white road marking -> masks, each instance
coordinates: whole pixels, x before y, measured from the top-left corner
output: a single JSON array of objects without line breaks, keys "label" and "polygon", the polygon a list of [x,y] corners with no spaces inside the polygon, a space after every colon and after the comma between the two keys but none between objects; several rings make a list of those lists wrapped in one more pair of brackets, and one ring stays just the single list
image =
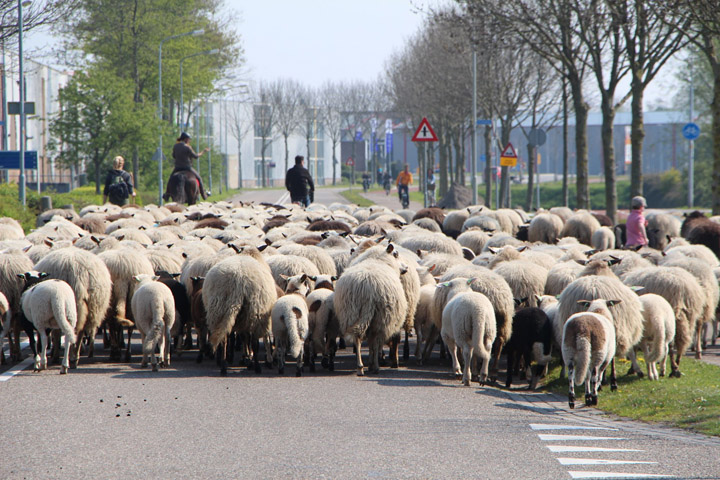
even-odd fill
[{"label": "white road marking", "polygon": [[605,437],[593,436],[573,435],[551,434],[539,434],[540,439],[544,441],[585,441],[608,440],[625,440],[621,437]]},{"label": "white road marking", "polygon": [[34,363],[34,359],[31,355],[20,363],[14,366],[8,370],[0,374],[0,382],[4,382],[7,381],[25,369],[25,368]]},{"label": "white road marking", "polygon": [[575,458],[561,457],[556,459],[563,465],[613,465],[636,464],[657,464],[657,462],[647,461],[623,460],[594,459],[582,458]]},{"label": "white road marking", "polygon": [[572,478],[581,479],[595,479],[618,478],[628,479],[629,478],[676,478],[670,475],[638,473],[608,472],[577,471],[568,471]]},{"label": "white road marking", "polygon": [[532,430],[593,430],[610,430],[617,431],[617,428],[591,426],[575,425],[549,424],[529,424]]},{"label": "white road marking", "polygon": [[574,446],[548,445],[547,447],[553,452],[559,453],[580,452],[642,452],[645,450],[633,449],[616,448],[598,447]]},{"label": "white road marking", "polygon": [[289,202],[290,198],[290,196],[289,192],[286,191],[278,200],[276,203],[276,204],[281,205],[286,203]]}]

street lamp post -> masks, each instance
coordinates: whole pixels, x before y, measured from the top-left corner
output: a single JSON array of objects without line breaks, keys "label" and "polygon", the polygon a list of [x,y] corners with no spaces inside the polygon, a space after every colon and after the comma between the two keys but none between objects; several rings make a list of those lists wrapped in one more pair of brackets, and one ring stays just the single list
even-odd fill
[{"label": "street lamp post", "polygon": [[181,129],[185,130],[184,117],[184,108],[183,85],[183,63],[186,59],[201,55],[206,55],[215,54],[219,53],[220,49],[212,49],[204,51],[195,53],[181,58],[180,63],[180,122]]},{"label": "street lamp post", "polygon": [[[191,35],[194,36],[204,34],[204,29],[199,29],[190,32],[169,36],[161,40],[159,47],[159,79],[158,102],[158,118],[162,123],[162,47],[163,43],[169,40]],[[162,126],[160,126],[159,141],[159,145],[157,153],[158,167],[159,193],[158,203],[162,206],[163,184],[162,174],[163,166],[163,156],[162,152],[163,148],[162,141]],[[21,118],[22,116],[22,109],[21,111]]]},{"label": "street lamp post", "polygon": [[24,159],[25,155],[25,110],[24,106],[25,100],[23,52],[23,6],[28,6],[31,2],[18,0],[18,22],[19,38],[18,42],[19,62],[19,118],[19,142],[20,146],[19,150],[20,164],[19,189],[19,200],[22,205],[26,207],[26,184],[25,163]]}]

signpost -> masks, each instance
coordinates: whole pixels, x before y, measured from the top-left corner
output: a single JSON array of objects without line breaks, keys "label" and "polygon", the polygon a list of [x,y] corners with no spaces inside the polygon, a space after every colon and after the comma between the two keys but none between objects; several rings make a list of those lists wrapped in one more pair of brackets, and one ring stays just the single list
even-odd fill
[{"label": "signpost", "polygon": [[[426,117],[423,117],[411,140],[414,142],[431,142],[438,141],[438,138]],[[427,168],[421,168],[425,171],[420,172],[422,180],[422,185],[427,186]],[[424,199],[424,207],[427,207],[427,195],[423,195]],[[434,160],[433,165],[434,167]]]},{"label": "signpost", "polygon": [[[690,156],[688,174],[688,206],[693,208],[694,194],[694,141],[700,136],[700,129],[698,125],[692,122],[689,122],[683,127],[682,132],[683,136],[690,142],[689,155]],[[691,113],[692,111],[692,92],[691,94]],[[692,118],[692,112],[691,114],[691,120]]]},{"label": "signpost", "polygon": [[353,158],[352,157],[348,157],[346,161],[346,165],[350,167],[351,167],[350,187],[350,189],[352,189],[352,185],[354,182],[354,167],[355,163]]},{"label": "signpost", "polygon": [[[0,169],[11,170],[20,169],[20,151],[0,151]],[[24,165],[25,169],[38,169],[37,158],[37,151],[24,151]]]},{"label": "signpost", "polygon": [[515,167],[517,164],[517,155],[515,150],[511,143],[509,142],[501,154],[500,159],[500,166],[507,167]]}]

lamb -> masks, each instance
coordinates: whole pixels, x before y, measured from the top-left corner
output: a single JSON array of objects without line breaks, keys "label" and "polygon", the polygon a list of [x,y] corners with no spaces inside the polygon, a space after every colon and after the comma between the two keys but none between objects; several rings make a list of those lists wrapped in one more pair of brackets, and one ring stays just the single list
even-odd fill
[{"label": "lamb", "polygon": [[560,237],[564,225],[561,217],[551,213],[539,213],[530,222],[528,233],[528,241],[533,242],[531,243],[540,242],[550,244],[555,244]]},{"label": "lamb", "polygon": [[608,226],[602,226],[592,233],[591,240],[591,244],[595,250],[607,250],[615,248],[615,234]]},{"label": "lamb", "polygon": [[473,357],[477,356],[483,361],[478,377],[479,385],[484,385],[487,380],[492,348],[496,335],[496,326],[494,318],[493,306],[485,295],[472,291],[467,291],[457,294],[449,300],[442,313],[442,324],[441,335],[451,354],[454,372],[457,376],[461,371],[457,356],[457,345],[462,350],[464,365],[462,372],[462,383],[469,387],[471,378],[470,370]]},{"label": "lamb", "polygon": [[276,350],[276,359],[278,363],[278,374],[284,374],[286,352],[296,359],[296,377],[302,376],[304,343],[308,336],[309,328],[308,319],[309,311],[304,295],[298,292],[285,295],[277,300],[272,309],[272,329]]},{"label": "lamb", "polygon": [[648,235],[649,247],[660,250],[664,249],[672,238],[680,236],[681,221],[672,215],[663,213],[652,213],[647,216],[648,223],[646,230]]},{"label": "lamb", "polygon": [[322,356],[322,366],[334,372],[334,361],[337,348],[336,340],[340,333],[340,329],[334,308],[334,292],[324,288],[314,290],[307,295],[306,300],[309,312],[308,316],[309,334],[306,347],[307,357],[311,372],[315,371],[314,361],[316,352],[320,352]]},{"label": "lamb", "polygon": [[417,220],[425,218],[429,218],[435,221],[440,228],[442,229],[445,216],[443,209],[436,207],[429,207],[421,209],[416,213],[412,219],[413,223]]},{"label": "lamb", "polygon": [[661,266],[635,270],[627,275],[624,279],[626,285],[645,287],[642,293],[655,293],[666,299],[673,308],[676,320],[675,339],[670,350],[671,368],[670,377],[680,377],[679,364],[691,341],[698,329],[698,320],[702,318],[703,309],[705,308],[706,298],[698,281],[688,272],[678,267],[667,267]]},{"label": "lamb", "polygon": [[377,373],[379,369],[379,354],[382,347],[391,337],[399,333],[406,318],[407,302],[400,278],[400,269],[392,255],[394,248],[391,243],[386,250],[388,261],[368,259],[347,268],[336,284],[334,304],[341,331],[347,340],[354,343],[356,351],[357,376],[364,376],[364,368],[361,357],[361,343],[363,338],[367,338],[370,350],[369,369],[370,373]]},{"label": "lamb", "polygon": [[[146,368],[149,356],[151,356],[152,372],[158,372],[158,363],[155,353],[156,345],[159,349],[161,359],[160,364],[164,367],[170,367],[170,354],[171,330],[175,320],[176,311],[173,296],[169,287],[163,283],[156,281],[159,277],[146,274],[133,276],[134,281],[139,285],[131,300],[131,307],[136,325],[141,334],[143,355],[141,367]],[[128,351],[132,338],[128,337]]]},{"label": "lamb", "polygon": [[[209,270],[206,276],[202,293],[211,345],[215,351],[222,342],[222,348],[219,352],[221,375],[227,375],[227,338],[233,332],[248,334],[253,336],[254,349],[253,364],[256,372],[260,374],[259,349],[257,343],[261,337],[268,338],[270,333],[272,308],[277,299],[277,292],[271,271],[258,249],[248,246],[239,248],[241,254],[221,260]],[[268,362],[272,361],[270,346],[266,341],[266,357]]]},{"label": "lamb", "polygon": [[577,238],[580,243],[587,245],[591,245],[591,238],[593,233],[601,227],[600,222],[587,211],[578,211],[566,221],[561,234],[562,237],[568,237],[568,236]]},{"label": "lamb", "polygon": [[[556,319],[554,323],[556,341],[562,345],[562,332],[568,317],[582,310],[578,300],[589,301],[600,299],[607,299],[620,300],[611,306],[613,309],[611,318],[615,328],[615,337],[616,343],[615,350],[618,355],[629,355],[634,364],[636,363],[632,348],[638,344],[642,337],[643,321],[640,303],[635,293],[618,279],[606,276],[588,276],[579,278],[570,284],[561,294]],[[611,384],[612,391],[617,388],[615,384]]]},{"label": "lamb", "polygon": [[40,337],[40,347],[35,356],[34,370],[39,371],[47,368],[46,352],[48,343],[47,330],[59,328],[64,338],[65,351],[60,370],[61,375],[68,372],[70,349],[77,340],[75,330],[77,323],[77,311],[74,292],[68,284],[61,280],[46,280],[32,286],[22,294],[21,300],[23,313],[38,332]]},{"label": "lamb", "polygon": [[534,390],[545,366],[550,361],[553,336],[552,324],[547,314],[538,307],[530,307],[517,310],[513,318],[513,334],[505,346],[505,350],[507,357],[507,365],[506,389],[511,387],[514,368],[522,357],[525,366],[529,367],[534,360],[535,364],[532,370],[532,375],[529,386],[529,390]]},{"label": "lamb", "polygon": [[[675,315],[671,305],[661,296],[649,293],[639,297],[643,308],[644,328],[640,346],[643,349],[649,380],[658,380],[659,376],[664,376],[665,372],[666,362],[670,344],[674,341],[676,324]],[[662,362],[660,368],[660,375],[658,375],[657,362]]]},{"label": "lamb", "polygon": [[615,381],[614,364],[613,360],[616,352],[616,336],[613,324],[613,318],[608,308],[618,304],[619,300],[607,300],[598,298],[593,300],[581,300],[577,302],[588,311],[571,315],[563,329],[562,342],[562,352],[563,360],[568,369],[569,391],[569,408],[575,408],[575,383],[581,385],[585,382],[585,402],[587,406],[598,405],[598,391],[602,376],[608,365],[612,364],[611,379],[611,386]]},{"label": "lamb", "polygon": [[[48,273],[53,278],[66,281],[74,292],[77,309],[77,322],[75,330],[78,338],[82,332],[89,338],[92,346],[97,330],[102,322],[109,307],[112,287],[110,274],[105,264],[95,254],[73,247],[70,247],[52,251],[35,266],[36,270]],[[69,366],[73,368],[77,366],[80,350],[80,341],[74,344]],[[92,353],[92,349],[88,353]]]}]

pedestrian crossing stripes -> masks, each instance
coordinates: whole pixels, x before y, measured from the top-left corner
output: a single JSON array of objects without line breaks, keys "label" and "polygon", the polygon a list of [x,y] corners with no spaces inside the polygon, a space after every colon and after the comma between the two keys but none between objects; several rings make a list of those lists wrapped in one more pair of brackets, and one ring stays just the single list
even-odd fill
[{"label": "pedestrian crossing stripes", "polygon": [[[555,431],[559,432],[566,431],[573,432],[572,434],[558,433],[538,433],[539,439],[546,442],[602,442],[600,446],[554,444],[546,446],[552,453],[613,453],[644,452],[644,450],[628,448],[617,448],[612,445],[613,441],[623,442],[629,439],[618,436],[582,435],[584,429],[589,432],[612,431],[620,431],[616,428],[585,425],[533,423],[529,425],[532,430],[539,432]],[[657,465],[658,462],[632,458],[590,458],[583,456],[560,456],[556,458],[561,465],[576,467],[607,467],[609,471],[589,470],[571,470],[567,473],[574,479],[613,479],[622,478],[626,479],[641,478],[673,478],[673,476],[659,473],[612,471],[613,466],[625,469],[630,466],[647,467]]]},{"label": "pedestrian crossing stripes", "polygon": [[[0,382],[6,382],[29,366],[34,363],[34,359],[32,355],[23,360],[23,361],[0,374]],[[29,342],[22,342],[20,345],[21,351],[29,346]],[[8,348],[4,350],[4,354],[9,354]]]}]

